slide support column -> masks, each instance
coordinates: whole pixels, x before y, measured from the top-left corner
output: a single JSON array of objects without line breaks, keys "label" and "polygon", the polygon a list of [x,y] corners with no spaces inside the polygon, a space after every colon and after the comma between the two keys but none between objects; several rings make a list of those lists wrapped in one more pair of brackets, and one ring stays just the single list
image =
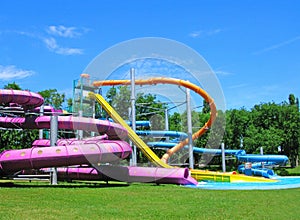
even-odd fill
[{"label": "slide support column", "polygon": [[226,171],[225,156],[225,145],[222,141],[221,145],[221,149],[222,159],[222,170],[224,174]]},{"label": "slide support column", "polygon": [[189,167],[190,169],[194,169],[194,165],[193,148],[192,131],[192,119],[191,114],[192,114],[191,110],[190,93],[190,89],[187,88],[186,91],[186,97],[187,113],[187,117],[188,135],[188,140],[189,158]]},{"label": "slide support column", "polygon": [[[51,115],[50,122],[50,146],[56,146],[58,133],[58,116],[56,115]],[[51,185],[57,185],[57,171],[56,167],[53,167],[51,170]]]},{"label": "slide support column", "polygon": [[[44,105],[41,105],[40,108],[39,116],[43,116],[44,114]],[[39,129],[39,139],[43,139],[43,129]]]},{"label": "slide support column", "polygon": [[[132,68],[130,69],[131,85],[131,115],[132,129],[135,133],[136,131],[136,112],[135,103],[136,99],[135,94],[135,72],[134,68]],[[137,150],[135,145],[133,144],[132,161],[132,166],[136,166],[137,164]]]}]

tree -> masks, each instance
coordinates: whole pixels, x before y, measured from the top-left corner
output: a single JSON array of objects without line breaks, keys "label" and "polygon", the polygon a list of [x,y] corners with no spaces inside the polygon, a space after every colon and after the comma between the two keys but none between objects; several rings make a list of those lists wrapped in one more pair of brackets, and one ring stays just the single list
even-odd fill
[{"label": "tree", "polygon": [[299,158],[300,136],[300,114],[297,105],[283,104],[282,119],[281,129],[284,131],[283,134],[283,141],[281,145],[284,154],[285,154],[289,157],[291,164],[292,167],[298,166]]},{"label": "tree", "polygon": [[[164,109],[166,108],[166,104],[162,103],[156,99],[155,95],[139,93],[136,96],[136,120],[149,120],[154,127],[158,129],[163,129],[163,121],[160,116],[164,116]],[[131,95],[130,86],[120,86],[116,88],[114,87],[109,89],[106,96],[109,102],[122,118],[128,119],[129,115],[129,109],[131,108],[131,104],[130,99]]]},{"label": "tree", "polygon": [[[292,94],[288,98],[288,102],[283,102],[279,104],[272,102],[255,105],[250,111],[244,110],[246,109],[236,110],[236,109],[227,111],[226,115],[227,119],[226,133],[224,138],[226,145],[232,148],[238,148],[240,140],[243,140],[244,149],[245,149],[247,153],[259,153],[261,146],[264,150],[264,153],[269,154],[274,154],[281,153],[288,156],[293,167],[298,165],[299,157],[299,148],[300,142],[299,138],[300,134],[300,120],[298,99]],[[281,152],[278,152],[278,147],[281,146]]]},{"label": "tree", "polygon": [[3,89],[10,89],[17,90],[21,90],[21,87],[17,84],[14,82],[13,83],[9,83],[3,87],[5,88]]},{"label": "tree", "polygon": [[226,144],[229,148],[236,149],[240,148],[241,139],[245,136],[247,128],[249,127],[250,120],[250,115],[248,111],[243,108],[239,110],[234,109],[232,110],[228,110],[226,113],[226,124],[225,135],[224,139]]},{"label": "tree", "polygon": [[182,129],[182,119],[181,115],[177,112],[175,112],[170,116],[169,117],[169,130],[176,131],[181,131]]},{"label": "tree", "polygon": [[47,89],[49,90],[45,90],[38,92],[44,99],[44,104],[47,105],[51,105],[56,109],[62,109],[62,104],[64,103],[65,99],[65,94],[63,93],[59,93],[58,94],[57,89]]}]

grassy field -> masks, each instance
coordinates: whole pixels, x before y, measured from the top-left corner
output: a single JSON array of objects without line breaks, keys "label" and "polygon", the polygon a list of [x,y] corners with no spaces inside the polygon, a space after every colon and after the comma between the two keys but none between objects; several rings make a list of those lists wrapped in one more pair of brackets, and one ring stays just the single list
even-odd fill
[{"label": "grassy field", "polygon": [[279,168],[275,169],[277,174],[283,176],[290,176],[288,175],[296,176],[300,176],[300,166],[293,168]]},{"label": "grassy field", "polygon": [[68,184],[60,183],[57,187],[50,186],[46,183],[21,183],[17,184],[7,183],[0,183],[0,219],[299,219],[300,213],[300,189],[258,191],[222,191],[194,189],[173,185],[132,184],[130,185],[123,184],[107,185],[102,184],[90,185],[84,183],[78,184]]},{"label": "grassy field", "polygon": [[289,173],[293,173],[298,174],[300,175],[300,166],[297,166],[299,167],[289,169],[287,170]]}]

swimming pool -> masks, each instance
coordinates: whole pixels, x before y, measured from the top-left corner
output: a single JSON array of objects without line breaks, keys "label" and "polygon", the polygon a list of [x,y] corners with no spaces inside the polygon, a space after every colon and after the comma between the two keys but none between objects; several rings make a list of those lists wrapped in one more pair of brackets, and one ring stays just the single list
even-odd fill
[{"label": "swimming pool", "polygon": [[277,176],[272,179],[275,179],[279,181],[275,182],[237,182],[233,183],[227,182],[218,182],[206,181],[201,182],[196,186],[192,186],[190,185],[186,187],[203,189],[216,190],[266,190],[285,189],[296,188],[300,188],[300,176],[291,177],[287,177]]}]

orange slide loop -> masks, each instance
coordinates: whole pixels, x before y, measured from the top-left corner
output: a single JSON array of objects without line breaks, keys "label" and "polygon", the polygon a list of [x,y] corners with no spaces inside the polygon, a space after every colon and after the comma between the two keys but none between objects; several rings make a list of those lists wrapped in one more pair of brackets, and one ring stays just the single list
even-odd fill
[{"label": "orange slide loop", "polygon": [[[212,125],[217,115],[217,111],[216,106],[213,99],[208,95],[208,93],[198,86],[188,81],[174,78],[155,77],[157,78],[143,79],[135,80],[135,84],[137,85],[170,84],[182,86],[190,89],[198,94],[205,99],[206,102],[209,103],[210,111],[210,116],[209,120],[205,123],[203,127],[202,127],[192,135],[192,141],[198,138],[206,132]],[[103,81],[97,81],[93,82],[93,86],[99,87],[102,86],[128,85],[132,84],[130,80],[105,80]],[[170,157],[179,150],[183,148],[189,141],[187,137],[186,139],[182,141],[172,148],[165,153],[161,159],[165,163],[167,163]]]}]

